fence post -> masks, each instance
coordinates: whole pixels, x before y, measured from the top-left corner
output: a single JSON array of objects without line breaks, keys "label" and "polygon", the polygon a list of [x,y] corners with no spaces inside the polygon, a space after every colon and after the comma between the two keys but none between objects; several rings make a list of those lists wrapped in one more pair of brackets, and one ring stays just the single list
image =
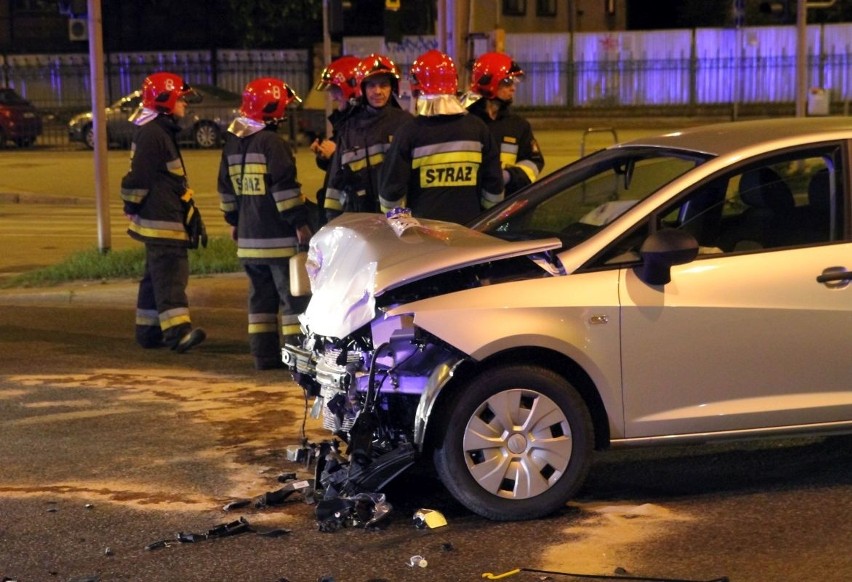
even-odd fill
[{"label": "fence post", "polygon": [[697,50],[696,29],[693,28],[691,32],[689,63],[689,94],[688,103],[690,112],[694,111],[697,104],[697,77],[698,59]]}]

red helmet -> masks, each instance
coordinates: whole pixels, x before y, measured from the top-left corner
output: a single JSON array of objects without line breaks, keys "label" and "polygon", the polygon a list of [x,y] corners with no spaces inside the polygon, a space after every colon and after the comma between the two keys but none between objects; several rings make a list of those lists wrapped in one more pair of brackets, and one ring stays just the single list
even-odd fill
[{"label": "red helmet", "polygon": [[506,54],[495,52],[490,52],[482,55],[475,61],[472,71],[472,81],[470,90],[487,98],[494,98],[500,85],[508,80],[513,80],[524,76],[524,72],[516,62]]},{"label": "red helmet", "polygon": [[410,70],[410,80],[412,93],[422,95],[456,95],[458,87],[458,79],[455,64],[450,56],[438,50],[433,49],[419,56],[412,64]]},{"label": "red helmet", "polygon": [[336,87],[340,89],[345,100],[360,97],[360,86],[356,79],[356,69],[361,61],[358,57],[352,56],[342,56],[330,63],[322,72],[320,80],[315,87],[316,90],[324,91],[328,90],[332,87]]},{"label": "red helmet", "polygon": [[381,75],[389,75],[393,93],[399,95],[399,80],[400,76],[398,68],[392,60],[387,56],[375,53],[371,54],[361,59],[355,71],[355,78],[360,96],[364,93],[363,86],[364,82],[369,79]]},{"label": "red helmet", "polygon": [[180,98],[187,97],[195,94],[190,86],[184,82],[182,78],[175,74],[164,72],[159,72],[146,77],[142,86],[142,104],[145,108],[169,114],[173,112],[176,104]]},{"label": "red helmet", "polygon": [[302,101],[296,94],[283,80],[270,77],[262,77],[249,82],[244,89],[240,114],[253,120],[266,123],[278,121],[286,118],[286,107],[294,101]]}]

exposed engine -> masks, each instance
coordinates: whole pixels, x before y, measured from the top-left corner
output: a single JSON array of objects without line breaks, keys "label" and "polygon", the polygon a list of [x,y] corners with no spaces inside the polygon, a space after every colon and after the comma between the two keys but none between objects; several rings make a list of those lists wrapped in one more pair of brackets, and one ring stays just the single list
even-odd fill
[{"label": "exposed engine", "polygon": [[350,466],[334,483],[324,482],[339,492],[350,494],[366,491],[376,491],[413,463],[424,442],[428,417],[441,389],[451,376],[453,369],[468,356],[417,328],[412,315],[385,316],[391,307],[437,295],[529,276],[547,276],[545,271],[527,258],[517,258],[499,262],[476,265],[401,286],[376,301],[378,317],[344,338],[330,338],[317,335],[306,329],[306,338],[301,346],[289,345],[282,349],[282,359],[313,402],[311,416],[322,420],[322,426],[346,445],[345,453]]}]

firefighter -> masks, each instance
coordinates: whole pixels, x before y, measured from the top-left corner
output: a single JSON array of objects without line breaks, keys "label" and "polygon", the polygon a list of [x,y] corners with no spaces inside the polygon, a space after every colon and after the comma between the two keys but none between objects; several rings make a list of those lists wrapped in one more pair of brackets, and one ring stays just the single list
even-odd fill
[{"label": "firefighter", "polygon": [[144,348],[167,346],[180,354],[204,341],[206,334],[202,328],[192,329],[186,289],[189,276],[188,248],[206,244],[206,234],[201,216],[192,199],[193,191],[189,188],[185,169],[176,140],[180,128],[177,121],[185,115],[188,99],[197,102],[200,98],[180,76],[166,72],[158,72],[147,77],[143,82],[141,106],[129,119],[136,125],[130,153],[130,170],[121,180],[121,197],[124,203],[124,211],[130,220],[127,234],[145,244],[145,262],[144,273],[138,289],[136,316],[136,341]]},{"label": "firefighter", "polygon": [[517,84],[525,74],[516,62],[508,55],[496,52],[490,52],[482,55],[475,61],[472,70],[472,80],[469,91],[465,96],[465,104],[470,112],[483,120],[491,131],[500,148],[500,155],[507,196],[513,194],[523,187],[535,181],[544,167],[544,159],[528,121],[510,110]]},{"label": "firefighter", "polygon": [[379,210],[378,199],[379,171],[397,128],[411,118],[411,114],[401,108],[397,99],[399,92],[399,72],[392,60],[383,55],[373,53],[362,59],[356,68],[356,83],[361,95],[353,111],[340,126],[337,148],[330,164],[327,192],[324,204],[329,220],[343,212],[375,212]]},{"label": "firefighter", "polygon": [[360,87],[356,79],[356,69],[361,60],[357,57],[349,55],[340,57],[331,62],[322,72],[320,80],[314,90],[323,91],[328,91],[335,107],[328,118],[332,131],[331,137],[326,139],[318,138],[309,146],[316,157],[317,167],[326,173],[322,187],[317,191],[317,227],[324,225],[327,221],[324,205],[326,189],[328,185],[328,172],[331,159],[336,149],[339,127],[352,111],[353,105],[360,97]]},{"label": "firefighter", "polygon": [[306,210],[297,176],[295,157],[289,145],[277,133],[279,124],[286,119],[286,109],[289,104],[300,99],[284,81],[276,78],[264,77],[249,82],[244,89],[240,114],[229,126],[222,154],[218,179],[220,207],[237,243],[237,255],[249,279],[248,316],[249,345],[256,369],[263,370],[283,367],[279,352],[281,335],[287,343],[296,343],[300,330],[298,315],[306,308],[307,297],[293,297],[290,293],[289,258],[297,253],[298,245],[307,245],[311,236]]},{"label": "firefighter", "polygon": [[504,185],[497,144],[483,121],[467,112],[457,97],[457,71],[451,58],[439,50],[430,50],[416,59],[409,70],[412,93],[416,100],[416,117],[397,131],[382,172],[381,205],[384,212],[398,206],[410,208],[414,217],[442,220],[464,224],[504,198]]}]

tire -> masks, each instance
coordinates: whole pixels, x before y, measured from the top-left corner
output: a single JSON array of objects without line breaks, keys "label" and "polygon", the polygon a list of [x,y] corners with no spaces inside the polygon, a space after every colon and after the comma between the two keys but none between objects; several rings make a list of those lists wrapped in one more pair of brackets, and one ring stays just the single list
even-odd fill
[{"label": "tire", "polygon": [[83,135],[83,142],[86,147],[90,149],[94,149],[95,145],[95,137],[93,125],[89,124],[84,128]]},{"label": "tire", "polygon": [[486,371],[461,388],[443,410],[433,461],[441,481],[455,499],[472,511],[486,518],[501,521],[536,519],[560,509],[581,486],[589,470],[594,442],[591,418],[583,400],[570,383],[552,371],[535,366],[511,365]]},{"label": "tire", "polygon": [[197,147],[205,149],[216,147],[219,143],[219,129],[215,124],[208,122],[201,122],[193,129],[193,141]]},{"label": "tire", "polygon": [[28,138],[19,138],[15,141],[16,145],[20,148],[28,148],[33,146],[35,142],[35,138],[30,137]]}]

